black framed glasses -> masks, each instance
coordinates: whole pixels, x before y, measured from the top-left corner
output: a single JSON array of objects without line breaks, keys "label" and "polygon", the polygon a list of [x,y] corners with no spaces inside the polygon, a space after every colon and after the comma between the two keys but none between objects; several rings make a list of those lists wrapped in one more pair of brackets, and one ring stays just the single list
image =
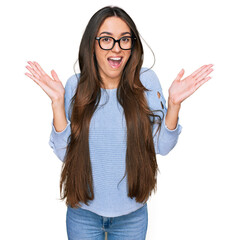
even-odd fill
[{"label": "black framed glasses", "polygon": [[119,45],[119,47],[123,50],[129,50],[133,48],[136,38],[131,36],[124,36],[117,40],[116,40],[112,37],[107,36],[103,36],[101,37],[97,37],[94,39],[98,40],[99,45],[101,49],[105,50],[109,50],[113,49],[114,46],[117,41]]}]

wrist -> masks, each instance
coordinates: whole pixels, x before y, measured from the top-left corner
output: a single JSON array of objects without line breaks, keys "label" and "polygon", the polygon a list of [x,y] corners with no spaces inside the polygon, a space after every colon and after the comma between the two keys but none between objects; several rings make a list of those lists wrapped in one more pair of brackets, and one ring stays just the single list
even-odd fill
[{"label": "wrist", "polygon": [[181,103],[174,103],[173,99],[170,97],[168,99],[168,108],[170,108],[176,110],[180,110],[181,106]]},{"label": "wrist", "polygon": [[57,108],[64,107],[64,99],[65,98],[61,99],[54,100],[51,102],[52,108]]}]

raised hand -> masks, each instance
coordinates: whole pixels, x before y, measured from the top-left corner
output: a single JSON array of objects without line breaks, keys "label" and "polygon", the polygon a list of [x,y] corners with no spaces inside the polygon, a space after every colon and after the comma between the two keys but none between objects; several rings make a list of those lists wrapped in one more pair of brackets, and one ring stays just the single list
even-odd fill
[{"label": "raised hand", "polygon": [[37,83],[44,91],[50,98],[52,101],[52,102],[64,100],[64,95],[65,91],[64,87],[62,83],[59,79],[55,71],[53,69],[51,72],[52,78],[44,72],[40,65],[36,62],[27,61],[30,66],[26,66],[26,67],[31,73],[32,74],[26,73],[24,74],[29,77]]},{"label": "raised hand", "polygon": [[207,76],[214,70],[211,68],[214,64],[208,64],[210,65],[205,65],[201,67],[194,72],[190,75],[182,80],[181,78],[183,77],[184,73],[184,69],[181,70],[176,78],[171,85],[169,89],[169,100],[172,104],[177,105],[179,106],[183,101],[191,95],[203,84],[212,78]]}]

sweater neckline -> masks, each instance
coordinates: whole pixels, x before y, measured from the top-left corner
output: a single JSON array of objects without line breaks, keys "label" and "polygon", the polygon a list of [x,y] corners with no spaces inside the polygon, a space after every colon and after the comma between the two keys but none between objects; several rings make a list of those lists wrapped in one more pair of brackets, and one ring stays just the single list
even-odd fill
[{"label": "sweater neckline", "polygon": [[100,89],[103,90],[110,92],[113,92],[117,90],[117,88],[110,89],[102,88]]}]

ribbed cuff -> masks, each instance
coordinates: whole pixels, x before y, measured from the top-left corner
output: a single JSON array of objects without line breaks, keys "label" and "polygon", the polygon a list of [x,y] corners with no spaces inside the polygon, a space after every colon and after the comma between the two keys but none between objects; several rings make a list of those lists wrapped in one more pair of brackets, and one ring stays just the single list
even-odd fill
[{"label": "ribbed cuff", "polygon": [[167,127],[165,123],[165,119],[166,115],[165,115],[162,122],[160,133],[160,139],[165,142],[169,142],[177,139],[178,135],[180,134],[182,130],[182,126],[179,123],[179,116],[178,118],[176,128],[172,130]]},{"label": "ribbed cuff", "polygon": [[71,127],[70,129],[71,121],[66,118],[67,122],[67,125],[63,131],[59,132],[57,132],[53,124],[53,119],[52,122],[52,132],[51,134],[54,141],[59,147],[59,145],[61,146],[65,145],[66,142],[67,144],[67,140],[71,132]]}]

